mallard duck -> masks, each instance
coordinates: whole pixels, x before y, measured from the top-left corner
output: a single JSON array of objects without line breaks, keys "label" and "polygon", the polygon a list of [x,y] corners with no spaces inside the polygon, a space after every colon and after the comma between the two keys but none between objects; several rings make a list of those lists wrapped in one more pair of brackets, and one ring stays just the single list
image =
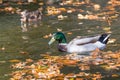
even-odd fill
[{"label": "mallard duck", "polygon": [[59,45],[58,43],[58,50],[63,52],[76,53],[81,53],[93,51],[96,49],[98,49],[103,50],[106,46],[107,43],[110,36],[110,34],[104,34],[90,37],[86,37],[82,38],[78,37],[72,40],[68,43],[67,42],[65,35],[61,32],[57,32],[53,34],[51,39],[48,44],[51,45],[54,41],[58,41]]}]

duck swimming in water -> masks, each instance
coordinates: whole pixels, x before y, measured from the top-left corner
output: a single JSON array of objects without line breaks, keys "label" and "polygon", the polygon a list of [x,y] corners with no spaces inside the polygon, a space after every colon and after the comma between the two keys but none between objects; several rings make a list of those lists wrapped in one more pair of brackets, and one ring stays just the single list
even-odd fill
[{"label": "duck swimming in water", "polygon": [[97,49],[103,50],[106,46],[107,43],[110,36],[110,34],[104,34],[96,36],[90,37],[86,37],[82,38],[78,37],[72,40],[68,43],[67,42],[65,35],[61,32],[57,32],[53,34],[51,39],[48,44],[51,45],[54,41],[58,41],[59,45],[58,43],[58,50],[64,52],[74,53],[78,53],[81,54],[81,53],[93,51]]}]

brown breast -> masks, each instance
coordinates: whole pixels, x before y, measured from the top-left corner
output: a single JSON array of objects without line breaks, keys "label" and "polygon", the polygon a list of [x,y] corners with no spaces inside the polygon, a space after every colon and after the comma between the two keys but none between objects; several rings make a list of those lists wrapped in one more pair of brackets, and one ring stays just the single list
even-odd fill
[{"label": "brown breast", "polygon": [[62,52],[66,52],[67,50],[66,45],[63,45],[59,44],[58,46],[58,50]]}]

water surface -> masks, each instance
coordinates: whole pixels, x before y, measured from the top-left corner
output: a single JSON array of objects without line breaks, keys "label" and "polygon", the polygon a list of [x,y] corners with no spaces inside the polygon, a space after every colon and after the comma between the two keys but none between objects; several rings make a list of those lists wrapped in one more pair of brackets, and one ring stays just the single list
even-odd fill
[{"label": "water surface", "polygon": [[[52,53],[50,54],[56,55],[63,54],[62,52],[58,52],[56,47],[56,43],[54,43],[51,47],[47,45],[50,38],[43,38],[43,36],[44,36],[57,31],[57,29],[62,29],[62,30],[65,34],[68,40],[68,42],[75,37],[79,35],[80,36],[88,36],[95,35],[99,34],[106,33],[106,31],[102,29],[105,27],[110,27],[111,29],[112,34],[111,37],[112,38],[116,39],[116,42],[111,44],[108,44],[105,50],[103,51],[110,51],[108,50],[114,51],[119,50],[120,46],[120,36],[119,38],[120,32],[120,26],[119,28],[120,22],[120,17],[118,17],[118,19],[114,21],[113,22],[111,26],[107,26],[109,25],[107,23],[103,21],[87,20],[78,20],[76,14],[68,15],[66,16],[70,17],[64,20],[58,20],[56,16],[52,16],[50,17],[44,16],[43,20],[39,24],[37,27],[32,26],[28,27],[28,31],[26,32],[22,32],[22,30],[20,26],[20,16],[16,14],[0,14],[0,79],[4,79],[4,80],[8,78],[7,74],[11,72],[12,70],[10,67],[11,62],[10,64],[9,60],[11,60],[16,59],[24,61],[25,59],[30,58],[37,60],[37,59],[41,58],[40,55],[41,54]],[[68,34],[66,33],[70,32],[73,34]]]}]

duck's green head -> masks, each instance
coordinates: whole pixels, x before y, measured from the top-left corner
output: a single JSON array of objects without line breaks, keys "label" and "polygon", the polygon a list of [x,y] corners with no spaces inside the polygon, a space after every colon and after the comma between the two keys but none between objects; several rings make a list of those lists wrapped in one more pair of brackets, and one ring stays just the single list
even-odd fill
[{"label": "duck's green head", "polygon": [[51,45],[54,41],[58,41],[58,43],[67,43],[65,36],[62,32],[56,32],[54,33],[53,33],[52,37],[48,44]]}]

